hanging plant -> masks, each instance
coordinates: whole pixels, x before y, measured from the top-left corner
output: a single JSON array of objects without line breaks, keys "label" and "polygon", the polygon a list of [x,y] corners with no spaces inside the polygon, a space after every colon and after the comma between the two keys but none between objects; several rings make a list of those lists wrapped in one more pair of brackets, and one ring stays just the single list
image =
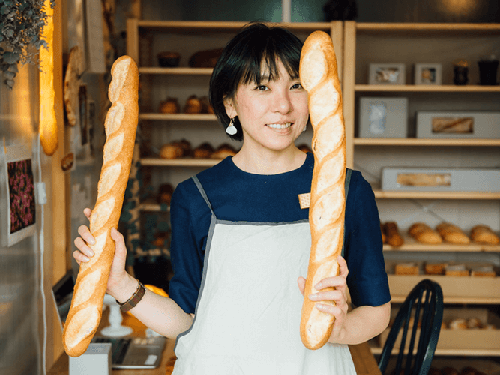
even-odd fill
[{"label": "hanging plant", "polygon": [[[14,79],[18,70],[18,64],[24,65],[25,63],[38,64],[37,54],[41,47],[48,48],[47,44],[41,37],[41,32],[46,22],[47,15],[43,10],[44,0],[0,0],[0,71],[3,71],[4,82],[11,90],[14,84]],[[52,9],[55,5],[55,0],[50,0]]]}]

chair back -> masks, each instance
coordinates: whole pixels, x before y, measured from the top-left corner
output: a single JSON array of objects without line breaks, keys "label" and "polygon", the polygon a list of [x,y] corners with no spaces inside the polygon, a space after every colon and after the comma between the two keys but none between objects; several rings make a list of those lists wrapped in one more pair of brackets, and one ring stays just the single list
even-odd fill
[{"label": "chair back", "polygon": [[438,341],[442,323],[443,309],[443,297],[442,290],[439,284],[429,279],[424,279],[413,288],[400,308],[395,319],[384,346],[379,362],[379,368],[384,375],[394,346],[400,332],[401,338],[394,375],[426,375],[430,368]]}]

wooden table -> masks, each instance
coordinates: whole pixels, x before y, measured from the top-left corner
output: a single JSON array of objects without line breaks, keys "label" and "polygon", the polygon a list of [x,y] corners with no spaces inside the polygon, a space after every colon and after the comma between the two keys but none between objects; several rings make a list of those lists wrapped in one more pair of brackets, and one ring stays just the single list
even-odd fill
[{"label": "wooden table", "polygon": [[[357,375],[381,375],[380,371],[368,343],[361,344],[349,347],[351,352]],[[168,340],[162,358],[161,365],[156,369],[132,370],[113,370],[112,375],[171,375],[175,364],[175,357],[174,352],[175,340]],[[63,352],[58,359],[47,373],[47,375],[68,375],[69,371],[69,357]],[[144,336],[145,329],[146,327],[131,315],[125,315],[122,324],[133,328],[132,336]],[[105,317],[103,314],[103,320],[106,321]]]}]

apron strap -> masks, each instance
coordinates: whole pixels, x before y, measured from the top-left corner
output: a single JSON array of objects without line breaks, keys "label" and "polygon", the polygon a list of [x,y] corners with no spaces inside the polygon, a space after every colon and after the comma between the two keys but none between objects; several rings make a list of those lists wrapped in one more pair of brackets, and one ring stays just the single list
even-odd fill
[{"label": "apron strap", "polygon": [[[347,199],[349,190],[350,181],[352,173],[352,170],[349,168],[346,169],[345,188],[345,199],[347,203]],[[343,248],[342,246],[341,256],[344,257],[345,243],[345,232],[346,234],[345,227],[345,219],[344,222],[343,241]]]},{"label": "apron strap", "polygon": [[192,178],[195,184],[206,203],[210,210],[212,214],[213,215],[215,216],[211,205],[207,195],[201,184],[199,180],[196,176],[193,176]]}]

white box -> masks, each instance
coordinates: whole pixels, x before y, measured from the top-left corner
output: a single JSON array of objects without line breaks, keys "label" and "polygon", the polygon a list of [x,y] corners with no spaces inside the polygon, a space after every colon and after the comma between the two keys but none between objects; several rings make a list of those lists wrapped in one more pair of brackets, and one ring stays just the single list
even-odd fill
[{"label": "white box", "polygon": [[69,366],[69,375],[86,375],[90,374],[95,375],[111,375],[112,363],[111,351],[112,343],[91,343],[84,354],[79,357],[69,357],[70,361]]},{"label": "white box", "polygon": [[417,111],[416,118],[417,129],[416,134],[417,138],[490,138],[496,139],[500,137],[500,112],[487,111],[483,112],[457,111]]},{"label": "white box", "polygon": [[359,134],[359,138],[406,138],[407,134],[408,112],[408,98],[402,98],[366,97],[362,97],[360,100],[359,125],[360,123]]},{"label": "white box", "polygon": [[500,169],[463,169],[457,168],[453,169],[417,168],[383,168],[382,173],[382,190],[415,191],[440,191],[447,192],[451,191],[472,192],[500,192]]}]

